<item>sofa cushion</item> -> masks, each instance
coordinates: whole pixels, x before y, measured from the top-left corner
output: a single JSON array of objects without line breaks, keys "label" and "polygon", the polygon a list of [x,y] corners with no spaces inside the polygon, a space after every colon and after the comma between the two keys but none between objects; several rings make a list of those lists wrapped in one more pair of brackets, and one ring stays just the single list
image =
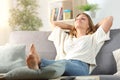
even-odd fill
[{"label": "sofa cushion", "polygon": [[25,45],[3,45],[5,46],[0,46],[0,73],[5,73],[15,68],[22,67],[20,66],[25,66],[26,65],[25,60]]},{"label": "sofa cushion", "polygon": [[47,66],[41,69],[36,70],[30,69],[27,67],[25,67],[17,68],[9,72],[5,75],[5,78],[8,80],[22,80],[26,79],[24,80],[31,79],[29,80],[38,79],[47,79],[60,77],[64,72],[65,68],[65,62],[56,62],[58,63],[54,63]]},{"label": "sofa cushion", "polygon": [[113,75],[120,75],[120,49],[116,49],[118,50],[113,51],[113,55],[115,59],[117,67],[117,72]]},{"label": "sofa cushion", "polygon": [[117,49],[120,48],[120,29],[113,29],[112,31],[111,29],[110,36],[111,40],[105,42],[105,43],[98,54],[96,58],[97,65],[95,69],[93,70],[91,74],[94,74],[92,75],[97,74],[113,74],[117,71],[115,59],[114,58],[112,52]]}]

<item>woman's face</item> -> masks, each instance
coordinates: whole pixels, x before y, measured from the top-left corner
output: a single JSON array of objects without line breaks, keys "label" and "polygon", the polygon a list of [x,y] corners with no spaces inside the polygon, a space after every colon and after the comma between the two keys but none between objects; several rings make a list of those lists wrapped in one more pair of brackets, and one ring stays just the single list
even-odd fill
[{"label": "woman's face", "polygon": [[82,29],[86,29],[86,31],[89,27],[89,22],[87,16],[83,14],[80,14],[77,18],[76,16],[75,23],[74,23],[76,30],[78,28]]}]

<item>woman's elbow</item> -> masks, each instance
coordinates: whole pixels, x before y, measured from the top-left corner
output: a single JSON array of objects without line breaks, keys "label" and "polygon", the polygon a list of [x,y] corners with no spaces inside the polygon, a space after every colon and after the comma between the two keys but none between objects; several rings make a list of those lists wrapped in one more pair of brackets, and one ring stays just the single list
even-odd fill
[{"label": "woman's elbow", "polygon": [[112,25],[113,23],[113,16],[108,16],[106,20],[106,25],[107,23],[106,27],[107,25],[109,29]]},{"label": "woman's elbow", "polygon": [[113,22],[113,16],[110,16],[106,17],[106,18],[103,24],[102,25],[103,28],[106,33],[109,31],[112,26]]},{"label": "woman's elbow", "polygon": [[109,16],[108,19],[111,23],[112,25],[113,21],[113,16]]}]

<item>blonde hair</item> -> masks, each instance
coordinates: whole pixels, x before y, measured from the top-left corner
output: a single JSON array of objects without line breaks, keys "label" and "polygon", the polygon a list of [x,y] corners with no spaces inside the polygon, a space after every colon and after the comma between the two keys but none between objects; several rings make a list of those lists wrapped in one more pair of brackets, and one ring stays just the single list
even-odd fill
[{"label": "blonde hair", "polygon": [[[94,25],[92,21],[92,20],[88,14],[84,13],[82,13],[78,14],[75,18],[75,21],[78,16],[83,14],[84,15],[88,18],[89,26],[89,27],[86,32],[86,35],[91,34],[93,34],[98,28],[97,24],[95,27]],[[76,36],[76,30],[74,26],[73,28],[70,32],[69,34],[73,37],[74,36]]]}]

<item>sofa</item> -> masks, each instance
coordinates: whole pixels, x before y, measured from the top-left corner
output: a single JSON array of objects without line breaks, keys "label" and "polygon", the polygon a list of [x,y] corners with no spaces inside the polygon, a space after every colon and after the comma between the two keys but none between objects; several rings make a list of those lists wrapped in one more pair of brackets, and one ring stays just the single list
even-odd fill
[{"label": "sofa", "polygon": [[[95,75],[99,76],[100,78],[100,80],[120,80],[120,75],[113,75],[117,72],[117,68],[116,64],[117,64],[115,60],[113,55],[113,51],[120,48],[120,29],[114,29],[110,30],[110,36],[111,40],[105,42],[105,43],[101,49],[96,57],[97,66],[94,69],[90,75],[90,76]],[[54,60],[56,55],[56,52],[53,42],[49,41],[48,38],[48,37],[51,32],[52,31],[14,31],[12,32],[11,32],[8,43],[11,44],[25,44],[26,48],[26,57],[29,52],[30,45],[31,43],[35,44],[37,52],[39,53],[42,58],[51,59],[49,60]],[[0,80],[5,80],[5,79],[4,75]],[[34,77],[33,78],[34,80]]]}]

